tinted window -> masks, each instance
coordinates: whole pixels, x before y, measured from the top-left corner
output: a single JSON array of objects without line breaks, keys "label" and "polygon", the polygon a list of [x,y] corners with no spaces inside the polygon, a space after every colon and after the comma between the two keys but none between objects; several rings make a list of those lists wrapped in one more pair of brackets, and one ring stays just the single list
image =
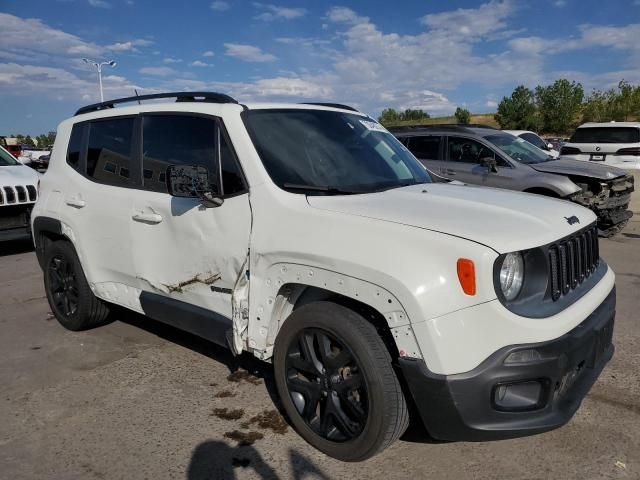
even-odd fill
[{"label": "tinted window", "polygon": [[245,187],[241,172],[230,145],[224,135],[220,131],[220,145],[221,167],[223,190],[224,195],[232,195],[244,191]]},{"label": "tinted window", "polygon": [[[448,146],[449,160],[457,162],[480,164],[482,159],[487,157],[491,158],[495,158],[494,152],[479,142],[473,139],[457,137],[449,137],[448,142]],[[510,137],[515,140],[515,137],[511,136]]]},{"label": "tinted window", "polygon": [[632,127],[583,127],[577,129],[569,141],[572,143],[635,143],[640,142],[640,129]]},{"label": "tinted window", "polygon": [[83,124],[75,124],[72,129],[68,147],[67,156],[66,160],[69,165],[76,170],[79,170],[80,166],[80,160],[82,145],[82,138],[83,134],[84,126]]},{"label": "tinted window", "polygon": [[9,166],[18,165],[19,163],[8,151],[3,148],[0,148],[0,166]]},{"label": "tinted window", "polygon": [[372,119],[359,115],[333,111],[296,109],[266,110],[249,110],[242,114],[254,145],[267,171],[275,183],[283,188],[308,194],[327,192],[327,187],[331,187],[336,194],[356,192],[363,193],[431,181],[424,168],[397,139]]},{"label": "tinted window", "polygon": [[143,118],[143,179],[145,189],[166,193],[165,173],[169,165],[194,165],[203,166],[208,169],[213,193],[219,193],[217,178],[216,157],[216,120],[208,118],[179,115],[148,115]]},{"label": "tinted window", "polygon": [[502,133],[492,135],[488,135],[483,138],[490,142],[514,160],[527,164],[534,164],[554,160],[547,153],[535,147],[528,142],[521,138],[511,135]]},{"label": "tinted window", "polygon": [[118,186],[130,186],[129,173],[131,166],[132,137],[134,118],[116,118],[111,119],[91,122],[89,129],[89,142],[87,154],[87,175],[102,183]]},{"label": "tinted window", "polygon": [[542,149],[546,149],[547,145],[541,138],[534,134],[530,133],[525,133],[520,135],[521,138],[527,141],[537,147]]},{"label": "tinted window", "polygon": [[418,158],[421,159],[440,160],[440,147],[441,137],[437,136],[417,136],[410,138],[408,145],[409,150]]}]

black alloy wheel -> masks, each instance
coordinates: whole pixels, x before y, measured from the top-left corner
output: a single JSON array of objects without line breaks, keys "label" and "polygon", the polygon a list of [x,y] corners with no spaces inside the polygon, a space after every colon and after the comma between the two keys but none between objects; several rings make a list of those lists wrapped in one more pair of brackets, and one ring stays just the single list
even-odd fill
[{"label": "black alloy wheel", "polygon": [[368,397],[366,383],[360,368],[351,351],[341,342],[328,332],[317,328],[309,328],[301,330],[295,342],[292,342],[287,353],[286,366],[287,373],[286,382],[292,400],[299,413],[306,423],[315,433],[324,438],[336,442],[343,442],[354,438],[361,434],[366,424],[368,413]]},{"label": "black alloy wheel", "polygon": [[69,317],[73,316],[76,312],[78,308],[78,300],[79,296],[77,279],[73,264],[66,259],[63,255],[56,255],[51,258],[47,268],[47,272],[53,306],[59,314]]}]

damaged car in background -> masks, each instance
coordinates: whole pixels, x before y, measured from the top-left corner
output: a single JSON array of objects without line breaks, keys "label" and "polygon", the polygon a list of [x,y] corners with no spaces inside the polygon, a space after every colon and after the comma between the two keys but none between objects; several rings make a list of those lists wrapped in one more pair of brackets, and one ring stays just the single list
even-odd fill
[{"label": "damaged car in background", "polygon": [[485,125],[432,125],[428,126],[391,128],[392,133],[432,172],[447,179],[485,186],[515,190],[569,200],[592,210],[598,217],[598,231],[601,236],[610,237],[622,230],[633,214],[628,208],[634,185],[634,177],[623,170],[615,167],[569,159],[554,159],[545,152],[523,139]]}]

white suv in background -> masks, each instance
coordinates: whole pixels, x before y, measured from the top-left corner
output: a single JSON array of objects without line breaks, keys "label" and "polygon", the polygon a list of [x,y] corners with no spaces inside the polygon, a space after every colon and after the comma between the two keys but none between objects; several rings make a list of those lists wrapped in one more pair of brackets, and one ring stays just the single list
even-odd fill
[{"label": "white suv in background", "polygon": [[569,141],[562,146],[560,154],[563,158],[568,158],[602,163],[625,169],[640,169],[640,122],[611,122],[607,123],[586,123],[577,128]]},{"label": "white suv in background", "polygon": [[[213,93],[171,93],[128,98],[85,107],[60,124],[52,157],[33,216],[33,234],[52,312],[64,327],[79,331],[107,321],[110,305],[116,304],[227,346],[235,353],[248,352],[273,364],[277,388],[288,417],[301,436],[324,453],[349,462],[371,457],[401,436],[409,423],[408,402],[415,402],[420,417],[433,437],[450,440],[489,440],[541,433],[567,423],[613,354],[612,335],[615,311],[614,273],[599,256],[595,214],[570,202],[521,193],[456,184],[433,183],[425,169],[399,141],[373,119],[348,107],[334,104],[241,104],[226,95]],[[178,101],[117,107],[122,104],[163,98]]]},{"label": "white suv in background", "polygon": [[29,239],[31,235],[30,224],[31,211],[37,199],[38,192],[39,174],[34,170],[20,163],[10,152],[0,146],[0,242],[12,240]]}]

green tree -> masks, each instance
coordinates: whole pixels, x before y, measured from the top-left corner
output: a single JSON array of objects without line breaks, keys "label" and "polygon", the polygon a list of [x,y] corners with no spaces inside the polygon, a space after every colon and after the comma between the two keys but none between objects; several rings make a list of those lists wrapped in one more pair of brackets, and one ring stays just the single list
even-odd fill
[{"label": "green tree", "polygon": [[429,114],[423,111],[424,110],[406,108],[405,111],[400,114],[401,120],[405,121],[416,120],[422,120],[420,119],[430,118]]},{"label": "green tree", "polygon": [[382,111],[380,116],[378,118],[379,122],[384,125],[388,125],[400,121],[400,113],[395,110],[396,109],[391,108],[387,108]]},{"label": "green tree", "polygon": [[458,124],[469,124],[471,119],[471,115],[469,111],[465,108],[457,107],[456,111],[455,111],[454,115]]},{"label": "green tree", "polygon": [[534,100],[534,92],[521,84],[515,88],[510,97],[504,97],[498,106],[497,114],[494,117],[502,129],[523,130],[537,130],[538,126],[537,109]]},{"label": "green tree", "polygon": [[27,135],[24,139],[23,143],[26,145],[31,146],[35,146],[35,142],[33,140],[30,135]]},{"label": "green tree", "polygon": [[579,114],[581,110],[584,93],[581,83],[571,82],[566,79],[560,79],[555,81],[552,85],[536,87],[535,95],[543,131],[557,133],[567,133],[581,121]]}]

